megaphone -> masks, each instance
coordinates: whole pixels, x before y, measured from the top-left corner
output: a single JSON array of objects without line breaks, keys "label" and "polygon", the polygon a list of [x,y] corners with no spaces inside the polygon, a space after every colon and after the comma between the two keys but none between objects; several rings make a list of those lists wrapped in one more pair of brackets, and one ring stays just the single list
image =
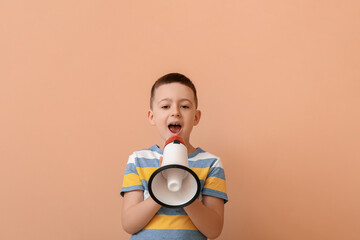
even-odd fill
[{"label": "megaphone", "polygon": [[188,151],[182,138],[176,136],[168,139],[164,146],[162,164],[150,177],[148,184],[148,189],[151,197],[159,204],[166,207],[173,208],[184,207],[192,203],[199,196],[201,187],[199,179],[195,172],[188,168]]}]

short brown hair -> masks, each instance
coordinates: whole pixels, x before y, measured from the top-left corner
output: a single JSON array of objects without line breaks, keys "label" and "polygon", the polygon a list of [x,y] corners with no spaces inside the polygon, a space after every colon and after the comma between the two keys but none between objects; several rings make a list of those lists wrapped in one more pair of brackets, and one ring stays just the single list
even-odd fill
[{"label": "short brown hair", "polygon": [[194,94],[195,104],[197,109],[198,103],[197,94],[196,89],[194,85],[191,80],[184,75],[179,73],[170,73],[168,74],[167,74],[158,79],[154,84],[151,89],[150,108],[152,109],[154,97],[155,95],[155,90],[159,87],[165,84],[175,83],[179,83],[189,87],[190,88],[191,88]]}]

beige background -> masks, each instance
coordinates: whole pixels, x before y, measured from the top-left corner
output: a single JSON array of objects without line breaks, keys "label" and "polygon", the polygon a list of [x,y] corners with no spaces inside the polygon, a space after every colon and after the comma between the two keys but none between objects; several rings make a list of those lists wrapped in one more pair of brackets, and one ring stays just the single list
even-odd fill
[{"label": "beige background", "polygon": [[0,195],[0,239],[55,240],[70,240],[125,239],[129,237],[121,228],[121,198],[119,194],[125,165],[129,154],[136,150],[159,142],[159,137],[146,118],[150,87],[157,78],[168,72],[181,72],[190,77],[198,87],[202,120],[193,132],[192,143],[222,157],[227,176],[227,184],[230,201],[226,206],[225,226],[220,239],[269,240],[360,240],[360,176],[360,5],[358,1],[316,1],[312,0],[296,1],[279,0],[271,1],[236,0],[222,1],[177,1],[173,0],[151,1],[74,1],[16,0],[0,2]]}]

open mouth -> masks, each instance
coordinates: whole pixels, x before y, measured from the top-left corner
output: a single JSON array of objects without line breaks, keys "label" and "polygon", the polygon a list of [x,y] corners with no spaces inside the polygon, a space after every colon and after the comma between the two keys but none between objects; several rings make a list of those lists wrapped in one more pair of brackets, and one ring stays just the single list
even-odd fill
[{"label": "open mouth", "polygon": [[182,128],[180,124],[175,123],[173,124],[169,124],[168,127],[171,133],[176,134],[178,134],[181,130]]}]

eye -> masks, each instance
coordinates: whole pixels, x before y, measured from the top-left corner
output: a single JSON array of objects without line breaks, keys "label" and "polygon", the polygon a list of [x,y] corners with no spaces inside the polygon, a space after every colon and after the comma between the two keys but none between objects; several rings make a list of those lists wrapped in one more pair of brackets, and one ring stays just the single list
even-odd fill
[{"label": "eye", "polygon": [[160,107],[163,109],[168,109],[170,107],[168,105],[164,105]]},{"label": "eye", "polygon": [[183,105],[180,107],[186,109],[190,108],[188,105]]}]

